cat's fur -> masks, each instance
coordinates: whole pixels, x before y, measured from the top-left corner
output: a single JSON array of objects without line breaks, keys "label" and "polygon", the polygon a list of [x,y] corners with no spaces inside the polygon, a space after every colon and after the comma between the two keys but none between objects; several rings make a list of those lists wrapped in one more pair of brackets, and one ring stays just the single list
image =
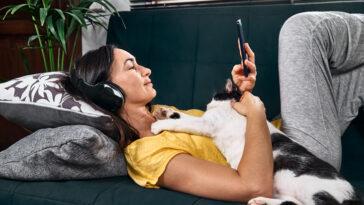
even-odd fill
[{"label": "cat's fur", "polygon": [[[360,200],[350,183],[341,177],[334,167],[313,155],[306,149],[293,141],[267,121],[268,127],[271,135],[273,151],[274,165],[274,199],[259,197],[250,200],[247,204],[287,205],[291,204],[310,205],[317,205],[325,204],[329,205],[344,204],[361,204]],[[224,92],[216,94],[213,99],[207,106],[206,112],[200,117],[196,117],[172,110],[173,109],[162,108],[156,111],[156,116],[159,120],[152,124],[152,131],[155,135],[163,130],[167,130],[201,135],[210,136],[230,164],[232,168],[236,169],[242,156],[245,139],[244,139],[246,123],[246,118],[235,111],[231,106],[231,100],[239,100],[241,94],[229,78],[226,84]]]}]

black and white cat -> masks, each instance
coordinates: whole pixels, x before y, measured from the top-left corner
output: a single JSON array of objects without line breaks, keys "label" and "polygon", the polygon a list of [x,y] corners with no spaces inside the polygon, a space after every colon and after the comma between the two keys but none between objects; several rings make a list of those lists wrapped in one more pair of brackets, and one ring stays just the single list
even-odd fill
[{"label": "black and white cat", "polygon": [[[271,136],[273,150],[274,166],[274,199],[262,197],[258,197],[250,200],[248,204],[254,203],[272,205],[317,205],[325,204],[329,205],[344,204],[361,204],[360,200],[350,183],[341,177],[334,167],[313,155],[306,149],[293,141],[267,121],[268,126]],[[164,130],[189,133],[207,136],[211,137],[217,146],[230,164],[232,168],[236,169],[242,156],[245,141],[243,137],[245,133],[246,122],[246,118],[234,110],[231,106],[231,100],[239,100],[241,95],[236,86],[228,79],[224,92],[216,94],[208,105],[205,113],[200,117],[195,117],[167,108],[162,108],[156,111],[156,116],[158,120],[152,124],[152,132],[156,134]]]}]

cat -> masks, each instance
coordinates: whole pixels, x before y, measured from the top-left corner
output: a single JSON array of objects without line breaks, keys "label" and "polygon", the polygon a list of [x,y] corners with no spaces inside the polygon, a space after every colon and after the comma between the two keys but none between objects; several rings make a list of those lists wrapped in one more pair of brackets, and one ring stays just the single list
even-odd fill
[{"label": "cat", "polygon": [[[336,169],[326,162],[316,157],[305,148],[291,140],[281,131],[267,121],[272,143],[274,164],[274,183],[273,198],[259,197],[249,200],[248,204],[287,205],[317,205],[325,204],[329,205],[344,204],[361,204],[360,199],[354,189],[349,182],[342,178]],[[158,120],[152,124],[152,131],[155,135],[163,130],[175,131],[207,136],[211,137],[216,145],[227,160],[232,168],[237,169],[240,160],[243,152],[245,141],[243,137],[245,133],[246,122],[246,118],[231,107],[231,100],[239,101],[241,93],[235,84],[228,78],[223,92],[215,94],[211,102],[207,105],[207,109],[201,117],[196,117],[179,112],[169,108],[161,108],[155,111],[155,116]]]}]

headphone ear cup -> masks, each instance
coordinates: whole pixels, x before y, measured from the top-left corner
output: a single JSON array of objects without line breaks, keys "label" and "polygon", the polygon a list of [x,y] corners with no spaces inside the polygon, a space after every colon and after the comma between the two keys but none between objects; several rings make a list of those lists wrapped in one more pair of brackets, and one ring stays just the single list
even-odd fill
[{"label": "headphone ear cup", "polygon": [[106,109],[112,112],[116,112],[119,108],[123,106],[125,101],[125,95],[123,90],[117,85],[111,82],[104,82],[106,83],[101,83],[97,84],[95,89],[97,90],[97,96],[95,96],[95,102],[101,101],[98,104],[105,109]]},{"label": "headphone ear cup", "polygon": [[97,105],[104,109],[105,109],[114,113],[121,107],[123,106],[125,99],[125,95],[123,90],[117,85],[111,82],[98,83],[94,85],[89,84],[85,82],[81,79],[76,77],[75,72],[76,71],[72,70],[71,75],[71,81],[74,86],[78,89],[88,98]]}]

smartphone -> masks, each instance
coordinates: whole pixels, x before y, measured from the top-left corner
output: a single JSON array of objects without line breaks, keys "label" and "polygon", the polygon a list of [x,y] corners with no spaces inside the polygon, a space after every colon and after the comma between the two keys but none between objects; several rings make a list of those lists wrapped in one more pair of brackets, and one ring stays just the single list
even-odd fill
[{"label": "smartphone", "polygon": [[239,50],[241,57],[241,63],[243,66],[243,73],[245,77],[247,77],[249,73],[249,68],[248,70],[244,64],[246,57],[247,59],[245,50],[243,46],[245,42],[244,37],[242,23],[241,19],[238,19],[236,22],[237,26],[237,30],[238,36],[239,41],[240,51]]}]

